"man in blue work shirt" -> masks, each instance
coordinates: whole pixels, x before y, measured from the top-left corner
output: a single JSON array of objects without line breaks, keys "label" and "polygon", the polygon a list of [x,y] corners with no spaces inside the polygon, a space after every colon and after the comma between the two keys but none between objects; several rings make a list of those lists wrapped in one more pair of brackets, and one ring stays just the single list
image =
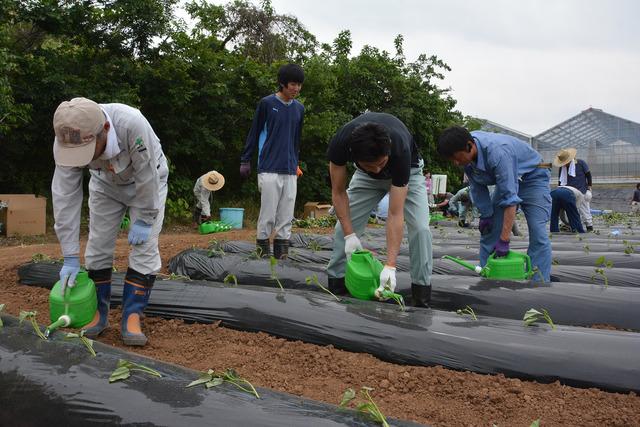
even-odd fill
[{"label": "man in blue work shirt", "polygon": [[287,257],[297,188],[297,177],[302,174],[298,167],[300,140],[304,115],[304,106],[295,99],[301,90],[304,79],[304,73],[301,67],[295,64],[287,64],[280,67],[278,74],[279,91],[261,99],[255,113],[252,126],[246,141],[244,150],[241,156],[240,177],[247,178],[251,171],[250,161],[256,146],[258,147],[258,186],[261,193],[261,205],[257,227],[257,251],[266,258],[270,253],[269,239],[275,231],[273,255],[277,259]]},{"label": "man in blue work shirt", "polygon": [[[469,178],[471,197],[481,216],[479,226],[481,234],[480,263],[484,266],[490,254],[494,252],[499,257],[508,255],[511,229],[515,219],[516,209],[519,204],[527,220],[529,232],[529,243],[528,254],[531,258],[532,265],[538,269],[546,282],[550,281],[551,259],[551,245],[546,229],[546,224],[550,219],[551,201],[549,185],[551,164],[542,164],[542,156],[528,145],[516,138],[503,134],[479,131],[469,132],[464,127],[454,126],[443,131],[438,140],[438,153],[463,168]],[[495,191],[491,197],[487,186],[495,184]]]}]

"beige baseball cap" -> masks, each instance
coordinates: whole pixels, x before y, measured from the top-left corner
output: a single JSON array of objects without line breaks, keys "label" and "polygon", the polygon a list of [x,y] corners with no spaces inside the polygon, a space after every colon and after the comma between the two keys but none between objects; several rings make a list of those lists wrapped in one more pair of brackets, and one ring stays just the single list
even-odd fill
[{"label": "beige baseball cap", "polygon": [[202,180],[202,184],[207,190],[212,191],[217,191],[223,187],[225,183],[225,179],[223,175],[216,171],[210,171],[203,176]]},{"label": "beige baseball cap", "polygon": [[90,99],[78,97],[71,100],[62,102],[55,111],[53,119],[53,124],[55,135],[54,145],[53,149],[55,162],[59,166],[80,167],[88,165],[91,161],[95,153],[96,136],[103,129],[106,119],[99,105]]}]

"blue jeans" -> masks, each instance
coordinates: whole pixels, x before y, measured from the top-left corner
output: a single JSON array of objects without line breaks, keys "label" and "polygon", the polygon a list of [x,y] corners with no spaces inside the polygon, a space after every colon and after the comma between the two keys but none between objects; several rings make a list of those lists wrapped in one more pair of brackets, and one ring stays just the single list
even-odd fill
[{"label": "blue jeans", "polygon": [[[531,259],[532,267],[539,270],[545,282],[550,282],[552,251],[546,225],[550,218],[551,208],[551,200],[549,184],[550,176],[550,170],[543,168],[538,168],[525,175],[519,184],[518,195],[522,200],[520,206],[525,216],[529,232],[529,246],[527,252]],[[500,207],[494,202],[493,226],[491,232],[480,237],[480,265],[485,266],[489,256],[492,252],[501,234],[504,214],[504,208]],[[539,279],[539,274],[535,274],[534,279]]]},{"label": "blue jeans", "polygon": [[563,210],[566,212],[572,231],[581,233],[585,232],[581,222],[581,217],[576,205],[576,199],[572,191],[565,188],[558,188],[551,192],[552,201],[552,205],[550,227],[550,232],[559,232],[559,219],[560,211]]}]

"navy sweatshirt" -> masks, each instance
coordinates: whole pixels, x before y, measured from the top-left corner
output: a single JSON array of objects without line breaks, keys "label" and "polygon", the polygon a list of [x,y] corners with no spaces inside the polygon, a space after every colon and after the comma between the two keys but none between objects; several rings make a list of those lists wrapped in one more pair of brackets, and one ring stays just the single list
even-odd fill
[{"label": "navy sweatshirt", "polygon": [[298,101],[294,99],[288,104],[278,98],[274,93],[260,100],[255,113],[251,129],[248,135],[241,158],[241,162],[250,162],[254,149],[258,145],[258,173],[273,173],[295,175],[298,167],[300,140],[304,116],[304,106]]}]

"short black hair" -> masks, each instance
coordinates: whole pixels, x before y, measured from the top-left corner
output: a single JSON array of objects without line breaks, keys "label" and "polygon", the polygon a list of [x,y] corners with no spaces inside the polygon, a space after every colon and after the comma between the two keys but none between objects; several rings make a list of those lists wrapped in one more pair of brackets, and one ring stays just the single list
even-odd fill
[{"label": "short black hair", "polygon": [[379,160],[381,157],[390,155],[391,149],[391,140],[388,132],[385,126],[379,123],[367,122],[356,127],[351,133],[348,144],[350,150],[354,161],[370,162]]},{"label": "short black hair", "polygon": [[286,87],[290,82],[301,83],[301,85],[304,81],[304,72],[302,68],[298,65],[293,63],[289,63],[281,66],[278,72],[278,82],[281,87]]},{"label": "short black hair", "polygon": [[474,139],[467,129],[461,126],[451,126],[443,131],[439,137],[437,150],[440,156],[449,159],[457,152],[462,151],[467,151],[468,143]]}]

